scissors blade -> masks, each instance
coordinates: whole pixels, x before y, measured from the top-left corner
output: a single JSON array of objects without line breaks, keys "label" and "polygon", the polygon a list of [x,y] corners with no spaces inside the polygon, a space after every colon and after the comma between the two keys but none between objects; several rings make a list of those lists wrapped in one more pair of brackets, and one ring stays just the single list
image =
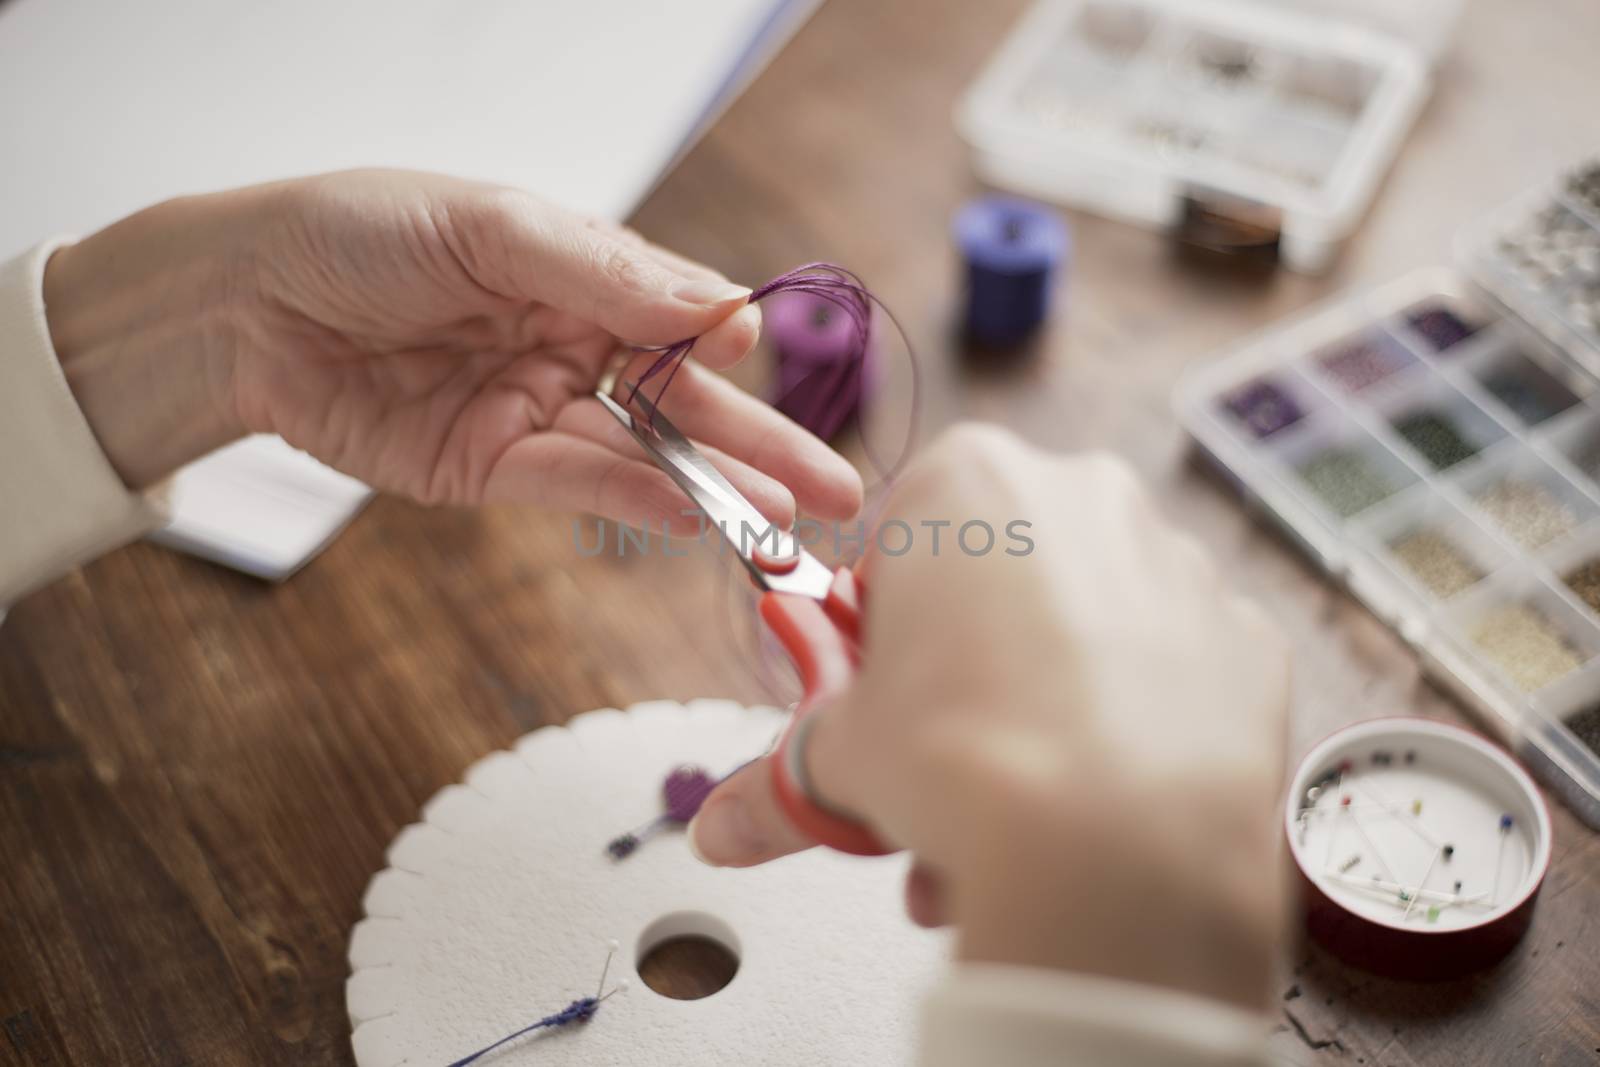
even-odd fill
[{"label": "scissors blade", "polygon": [[[604,391],[596,391],[596,398],[614,415],[657,466],[669,475],[733,549],[757,584],[763,589],[801,594],[824,600],[834,577],[831,571],[796,542],[795,538],[766,519],[642,393],[634,397],[650,417],[644,423]],[[753,557],[758,549],[778,558],[797,557],[796,567],[783,574],[768,573],[756,564]]]},{"label": "scissors blade", "polygon": [[706,458],[642,392],[635,399],[646,412],[645,431],[654,434],[658,452],[689,478],[701,492],[689,494],[704,506],[710,499],[722,513],[712,517],[748,522],[755,533],[763,533],[771,524]]},{"label": "scissors blade", "polygon": [[637,397],[651,416],[650,422],[636,421],[630,412],[607,394],[597,391],[596,396],[629,431],[636,441],[662,470],[667,473],[706,515],[709,522],[737,531],[747,523],[754,534],[764,533],[771,525],[670,422],[642,396]]}]

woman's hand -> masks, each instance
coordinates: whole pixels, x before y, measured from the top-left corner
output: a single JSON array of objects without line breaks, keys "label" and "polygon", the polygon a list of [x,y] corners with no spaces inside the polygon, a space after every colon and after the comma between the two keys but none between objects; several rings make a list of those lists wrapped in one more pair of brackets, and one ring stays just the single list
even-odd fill
[{"label": "woman's hand", "polygon": [[[1114,459],[1047,457],[997,429],[960,428],[940,439],[901,482],[884,512],[916,531],[915,547],[903,557],[869,557],[863,667],[847,697],[818,714],[804,758],[812,786],[828,805],[854,813],[917,860],[906,891],[912,916],[925,923],[955,922],[964,958],[1062,968],[1165,985],[1260,1007],[1285,902],[1279,877],[1277,816],[1288,687],[1287,645],[1260,610],[1229,592],[1198,543],[1167,526],[1129,468]],[[806,847],[775,806],[767,761],[760,761],[723,784],[707,801],[690,830],[697,853],[713,864],[749,866]],[[1031,554],[1008,555],[1004,536],[988,554],[968,557],[954,541],[955,530],[981,519],[1000,535],[1014,519],[1030,522]],[[929,523],[947,523],[937,556],[932,552]]]},{"label": "woman's hand", "polygon": [[[68,380],[113,464],[131,487],[146,487],[189,460],[248,431],[268,431],[376,487],[432,503],[534,502],[555,509],[588,510],[619,521],[697,528],[680,493],[591,396],[622,344],[657,345],[701,334],[694,356],[715,369],[737,363],[755,344],[761,320],[745,289],[610,225],[582,219],[518,191],[433,175],[379,171],[342,173],[172,201],[142,212],[52,256],[44,283],[51,333]],[[842,457],[766,405],[691,363],[678,376],[663,408],[770,519],[787,523],[798,505],[821,517],[849,517],[860,507],[861,480]]]}]

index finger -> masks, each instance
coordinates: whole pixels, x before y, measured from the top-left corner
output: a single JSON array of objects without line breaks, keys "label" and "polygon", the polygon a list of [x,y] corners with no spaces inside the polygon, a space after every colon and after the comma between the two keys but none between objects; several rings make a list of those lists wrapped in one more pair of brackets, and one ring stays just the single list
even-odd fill
[{"label": "index finger", "polygon": [[709,444],[765,473],[789,488],[802,511],[827,519],[841,520],[854,517],[862,507],[863,487],[860,475],[837,451],[766,403],[690,360],[682,366],[662,401],[662,410],[686,435]]}]

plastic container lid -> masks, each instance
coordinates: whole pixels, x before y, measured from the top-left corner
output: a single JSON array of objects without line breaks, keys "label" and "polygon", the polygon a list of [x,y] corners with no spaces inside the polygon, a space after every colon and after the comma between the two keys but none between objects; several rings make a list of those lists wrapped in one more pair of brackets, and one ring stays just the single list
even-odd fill
[{"label": "plastic container lid", "polygon": [[[1261,5],[1281,10],[1300,10],[1309,16],[1326,18],[1340,23],[1360,25],[1406,41],[1434,66],[1452,41],[1464,6],[1464,0],[1325,0],[1279,0],[1275,3]],[[1248,4],[1254,0],[1239,0]]]}]

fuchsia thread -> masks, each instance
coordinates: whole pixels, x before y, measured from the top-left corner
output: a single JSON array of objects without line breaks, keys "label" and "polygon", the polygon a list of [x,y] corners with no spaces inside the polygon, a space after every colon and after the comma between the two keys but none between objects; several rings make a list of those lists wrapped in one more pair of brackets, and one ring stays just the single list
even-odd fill
[{"label": "fuchsia thread", "polygon": [[[812,409],[813,418],[800,420],[808,425],[825,421],[825,417],[858,392],[870,338],[874,303],[881,309],[905,342],[912,369],[911,406],[906,444],[893,464],[884,464],[863,432],[861,436],[863,451],[883,482],[891,481],[909,457],[920,410],[920,383],[917,363],[907,335],[891,311],[877,298],[854,272],[827,262],[812,262],[785,272],[753,290],[748,299],[750,305],[776,293],[803,293],[827,301],[840,309],[852,322],[856,340],[849,359],[839,365],[819,367],[812,375],[830,375],[832,380],[824,380]],[[654,400],[657,407],[699,338],[693,336],[668,345],[636,349],[657,356],[630,385],[627,400],[631,405],[646,383],[665,374]],[[794,388],[811,387],[810,375]]]}]

